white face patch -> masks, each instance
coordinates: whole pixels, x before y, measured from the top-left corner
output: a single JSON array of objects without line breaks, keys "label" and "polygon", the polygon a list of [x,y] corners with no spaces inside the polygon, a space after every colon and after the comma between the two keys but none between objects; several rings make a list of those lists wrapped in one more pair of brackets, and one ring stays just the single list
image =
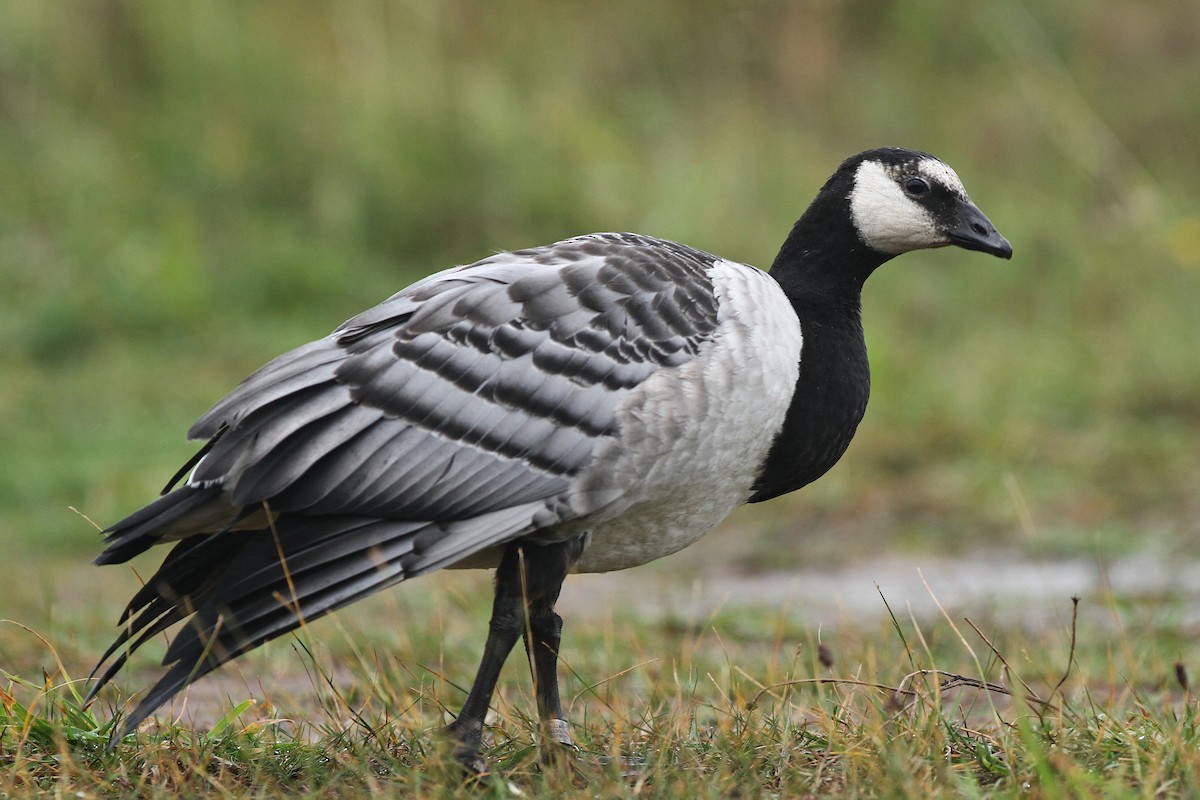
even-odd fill
[{"label": "white face patch", "polygon": [[[863,242],[873,249],[888,255],[898,255],[912,250],[944,246],[951,243],[939,230],[933,218],[926,208],[906,194],[898,181],[899,176],[877,161],[868,160],[861,163],[855,174],[855,183],[850,195],[850,205],[852,220]],[[942,162],[925,158],[918,164],[919,174],[931,181],[963,194],[961,182],[956,174]]]}]

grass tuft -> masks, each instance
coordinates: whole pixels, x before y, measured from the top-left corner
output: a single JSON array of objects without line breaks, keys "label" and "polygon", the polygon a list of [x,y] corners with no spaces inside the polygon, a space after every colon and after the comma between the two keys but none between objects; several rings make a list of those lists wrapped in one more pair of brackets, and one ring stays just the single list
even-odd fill
[{"label": "grass tuft", "polygon": [[[578,646],[565,651],[568,706],[579,750],[576,770],[541,768],[535,743],[532,688],[513,659],[486,730],[487,756],[496,769],[494,781],[471,790],[483,797],[556,797],[585,781],[592,797],[842,796],[847,797],[1103,797],[1184,796],[1200,788],[1200,732],[1196,703],[1170,663],[1156,679],[1133,653],[1110,647],[1109,634],[1088,615],[1082,631],[1077,605],[1066,629],[1036,640],[971,621],[890,619],[886,629],[839,631],[827,641],[793,643],[790,659],[781,658],[775,631],[786,628],[777,611],[722,613],[700,626],[631,626],[619,621],[579,633]],[[426,797],[454,797],[467,784],[439,731],[462,691],[401,654],[390,660],[361,648],[370,631],[344,630],[351,647],[336,675],[322,666],[331,656],[295,637],[290,668],[325,692],[301,720],[281,718],[279,704],[302,702],[290,697],[233,700],[203,731],[182,722],[151,723],[109,747],[113,713],[130,700],[117,692],[105,694],[101,707],[81,708],[79,687],[49,641],[32,632],[56,667],[35,680],[6,673],[0,699],[0,791],[167,796],[372,796],[381,792]],[[454,651],[442,654],[450,663],[469,663],[472,643],[440,631]],[[611,673],[612,664],[636,666]],[[385,615],[366,623],[387,625]]]}]

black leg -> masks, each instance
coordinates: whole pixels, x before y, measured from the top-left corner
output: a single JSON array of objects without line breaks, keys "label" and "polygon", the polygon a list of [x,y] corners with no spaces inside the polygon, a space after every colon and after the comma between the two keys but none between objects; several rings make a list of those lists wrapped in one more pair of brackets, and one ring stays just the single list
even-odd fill
[{"label": "black leg", "polygon": [[480,752],[483,723],[503,664],[518,639],[524,637],[532,663],[539,713],[551,747],[573,747],[561,712],[557,676],[557,657],[561,633],[561,620],[553,610],[576,548],[572,544],[524,545],[514,544],[508,547],[496,574],[495,596],[489,632],[479,670],[460,715],[446,729],[456,741],[455,758],[470,771],[480,775],[488,771]]},{"label": "black leg", "polygon": [[528,627],[523,633],[527,654],[530,660],[539,715],[542,725],[544,759],[551,758],[556,747],[574,748],[561,707],[557,667],[563,619],[553,611],[561,587],[548,588],[548,592],[538,595],[531,593],[528,605]]},{"label": "black leg", "polygon": [[454,757],[470,772],[481,775],[487,772],[487,766],[480,754],[483,723],[503,664],[522,632],[523,622],[519,599],[514,603],[512,597],[501,593],[498,586],[481,663],[467,698],[459,715],[447,728],[447,732],[456,742]]}]

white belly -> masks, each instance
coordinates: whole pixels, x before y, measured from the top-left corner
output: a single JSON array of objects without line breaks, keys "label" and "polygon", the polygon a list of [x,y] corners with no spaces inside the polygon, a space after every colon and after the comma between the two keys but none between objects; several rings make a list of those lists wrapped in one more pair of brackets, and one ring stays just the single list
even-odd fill
[{"label": "white belly", "polygon": [[798,376],[801,341],[799,321],[775,280],[755,268],[719,261],[711,272],[718,300],[719,326],[715,336],[695,359],[679,367],[664,369],[646,380],[617,412],[618,436],[600,446],[595,459],[569,491],[574,508],[590,510],[577,526],[591,531],[576,572],[602,572],[632,567],[671,554],[695,542],[749,498],[753,482],[784,419]]}]

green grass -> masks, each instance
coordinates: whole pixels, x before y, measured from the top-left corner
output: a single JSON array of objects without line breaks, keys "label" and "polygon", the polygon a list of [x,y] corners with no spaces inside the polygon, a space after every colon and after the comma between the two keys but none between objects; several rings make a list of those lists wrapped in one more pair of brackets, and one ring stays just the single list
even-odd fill
[{"label": "green grass", "polygon": [[[0,541],[11,566],[0,590],[3,674],[0,795],[259,795],[391,792],[438,796],[456,786],[433,733],[473,669],[483,625],[483,583],[436,578],[314,627],[311,657],[282,641],[209,691],[202,714],[120,744],[111,755],[95,744],[109,718],[149,677],[145,659],[91,710],[76,708],[78,683],[106,643],[133,582],[126,571],[87,568],[99,545],[95,530],[145,502],[192,452],[185,427],[249,371],[434,269],[591,230],[639,230],[764,266],[814,191],[845,155],[894,143],[943,155],[1016,248],[1011,264],[957,251],[913,254],[873,276],[863,300],[874,374],[872,407],[846,459],[814,487],[751,511],[654,575],[809,568],[928,556],[996,554],[1028,559],[1154,557],[1189,570],[1200,542],[1200,325],[1200,162],[1194,150],[1200,123],[1200,24],[1194,4],[881,2],[479,3],[163,3],[81,0],[69,6],[17,2],[0,7]],[[902,713],[880,691],[848,683],[798,684],[746,705],[761,685],[832,677],[894,686],[924,668],[1016,685],[961,619],[927,619],[882,626],[851,618],[826,631],[803,609],[727,609],[707,623],[638,617],[614,599],[610,618],[568,622],[571,711],[598,796],[1185,796],[1196,791],[1195,700],[1175,683],[1174,663],[1195,664],[1193,597],[1085,597],[1074,666],[1050,714],[974,697],[966,711],[928,685]],[[1069,623],[998,613],[985,630],[1001,654],[1044,697],[1067,669]],[[495,758],[530,795],[556,791],[529,759],[531,693],[514,658],[497,709]],[[837,655],[832,673],[815,656],[818,637]],[[364,726],[319,676],[329,671]],[[252,696],[260,705],[226,718]]]},{"label": "green grass", "polygon": [[[1189,796],[1200,788],[1200,745],[1195,702],[1164,653],[1173,647],[1171,626],[1133,626],[1139,619],[1163,619],[1164,606],[1124,608],[1085,602],[1075,623],[1069,615],[1035,635],[986,620],[893,618],[877,625],[844,625],[818,636],[797,617],[777,610],[721,612],[696,624],[613,615],[568,626],[563,692],[590,797],[844,796],[849,797],[1108,797]],[[4,638],[47,666],[38,680],[7,676],[0,697],[0,735],[7,765],[0,788],[18,797],[38,793],[165,796],[370,796],[379,792],[433,797],[456,796],[464,783],[437,731],[462,698],[487,604],[485,582],[459,575],[424,593],[417,586],[368,603],[353,620],[324,621],[296,640],[274,644],[220,681],[227,698],[199,694],[188,711],[209,717],[203,725],[165,720],[105,750],[111,712],[126,702],[125,692],[107,692],[96,707],[80,710],[80,674],[65,664],[79,658],[24,628]],[[570,774],[539,769],[532,734],[533,691],[519,658],[512,659],[495,702],[487,753],[503,780],[474,794],[509,796],[507,783],[536,798],[571,791]],[[145,681],[145,658],[122,686]],[[394,620],[416,616],[426,624],[396,628]]]}]

